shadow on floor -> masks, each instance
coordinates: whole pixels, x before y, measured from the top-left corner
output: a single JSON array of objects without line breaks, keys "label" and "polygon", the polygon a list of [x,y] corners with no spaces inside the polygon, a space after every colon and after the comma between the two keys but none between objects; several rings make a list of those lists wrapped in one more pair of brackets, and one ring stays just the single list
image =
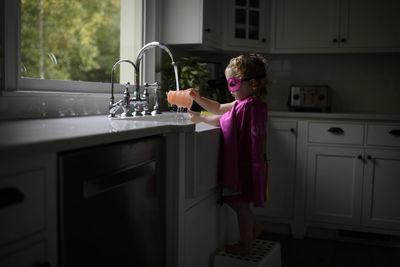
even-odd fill
[{"label": "shadow on floor", "polygon": [[299,239],[295,239],[288,235],[284,235],[272,233],[263,233],[260,237],[260,239],[275,241],[280,243],[281,247],[282,263],[282,267],[297,267],[301,266],[314,267],[400,267],[400,248],[394,247],[388,247],[382,246],[351,243],[340,241],[316,239],[312,238]]}]

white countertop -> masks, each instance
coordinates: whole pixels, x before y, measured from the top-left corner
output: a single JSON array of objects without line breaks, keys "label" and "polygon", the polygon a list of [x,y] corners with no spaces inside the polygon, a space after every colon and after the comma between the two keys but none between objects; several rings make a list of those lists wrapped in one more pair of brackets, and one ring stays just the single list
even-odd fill
[{"label": "white countertop", "polygon": [[[149,136],[174,132],[186,132],[195,131],[195,124],[187,120],[167,121],[136,120],[132,119],[110,119],[104,114],[99,116],[71,117],[65,118],[20,120],[6,121],[0,122],[0,157],[8,156],[10,153],[17,154],[27,152],[31,153],[38,152],[63,151],[92,146],[116,142]],[[200,126],[199,131],[210,128]]]},{"label": "white countertop", "polygon": [[269,115],[271,118],[274,117],[302,119],[330,119],[353,120],[368,120],[389,121],[400,121],[400,114],[374,114],[352,113],[335,113],[313,112],[300,112],[278,111],[269,111]]},{"label": "white countertop", "polygon": [[[201,123],[195,125],[186,118],[176,119],[171,120],[171,114],[166,113],[161,115],[161,120],[157,121],[153,121],[149,118],[125,119],[109,119],[106,115],[62,118],[44,119],[22,120],[4,121],[0,122],[0,158],[11,154],[25,153],[46,152],[63,151],[86,147],[134,139],[154,135],[176,132],[190,132],[194,131],[198,132],[218,128]],[[356,114],[334,113],[312,113],[269,111],[270,118],[316,119],[376,120],[383,121],[400,121],[400,114]]]}]

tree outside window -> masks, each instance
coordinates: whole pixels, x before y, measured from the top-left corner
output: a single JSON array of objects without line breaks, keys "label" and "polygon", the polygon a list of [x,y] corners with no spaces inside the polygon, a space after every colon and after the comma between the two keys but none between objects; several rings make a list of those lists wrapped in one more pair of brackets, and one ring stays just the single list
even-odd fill
[{"label": "tree outside window", "polygon": [[[72,0],[22,0],[21,21],[21,77],[32,78],[79,81],[110,82],[110,70],[114,63],[120,59],[120,11],[121,5],[120,0],[88,0],[84,1]],[[116,71],[116,81],[119,82],[119,73]]]}]

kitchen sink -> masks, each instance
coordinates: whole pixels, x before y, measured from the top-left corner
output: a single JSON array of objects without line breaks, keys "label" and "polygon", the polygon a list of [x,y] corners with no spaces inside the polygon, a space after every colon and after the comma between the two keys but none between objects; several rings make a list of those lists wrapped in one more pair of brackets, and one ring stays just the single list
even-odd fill
[{"label": "kitchen sink", "polygon": [[[167,123],[176,124],[192,124],[192,122],[190,121],[188,113],[184,112],[183,113],[171,112],[163,112],[165,113],[155,115],[153,116],[147,116],[127,117],[123,118],[119,117],[113,118],[113,120],[123,120],[144,121],[150,121]],[[202,132],[219,128],[205,123],[197,123],[196,126],[195,131],[198,132]]]},{"label": "kitchen sink", "polygon": [[165,112],[161,114],[142,116],[130,117],[123,117],[125,118],[119,117],[114,118],[112,119],[121,120],[130,120],[145,121],[149,121],[170,122],[182,122],[191,123],[191,122],[187,113],[167,112]]}]

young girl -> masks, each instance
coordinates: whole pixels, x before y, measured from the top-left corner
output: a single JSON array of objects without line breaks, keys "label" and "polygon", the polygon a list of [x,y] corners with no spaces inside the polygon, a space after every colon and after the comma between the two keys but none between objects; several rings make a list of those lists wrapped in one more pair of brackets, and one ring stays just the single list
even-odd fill
[{"label": "young girl", "polygon": [[251,254],[252,243],[263,230],[262,224],[257,221],[250,208],[251,201],[256,206],[263,207],[266,200],[267,168],[265,159],[267,111],[267,106],[261,99],[266,93],[267,78],[266,71],[266,59],[259,55],[244,55],[231,59],[225,71],[225,75],[228,83],[228,88],[235,99],[232,103],[221,104],[217,102],[200,96],[197,90],[192,89],[190,94],[197,103],[208,111],[217,115],[204,115],[188,110],[191,120],[196,123],[204,122],[221,127],[223,137],[222,156],[222,184],[224,200],[236,213],[239,227],[240,240],[237,244],[226,246],[225,250],[228,252],[243,255]]}]

